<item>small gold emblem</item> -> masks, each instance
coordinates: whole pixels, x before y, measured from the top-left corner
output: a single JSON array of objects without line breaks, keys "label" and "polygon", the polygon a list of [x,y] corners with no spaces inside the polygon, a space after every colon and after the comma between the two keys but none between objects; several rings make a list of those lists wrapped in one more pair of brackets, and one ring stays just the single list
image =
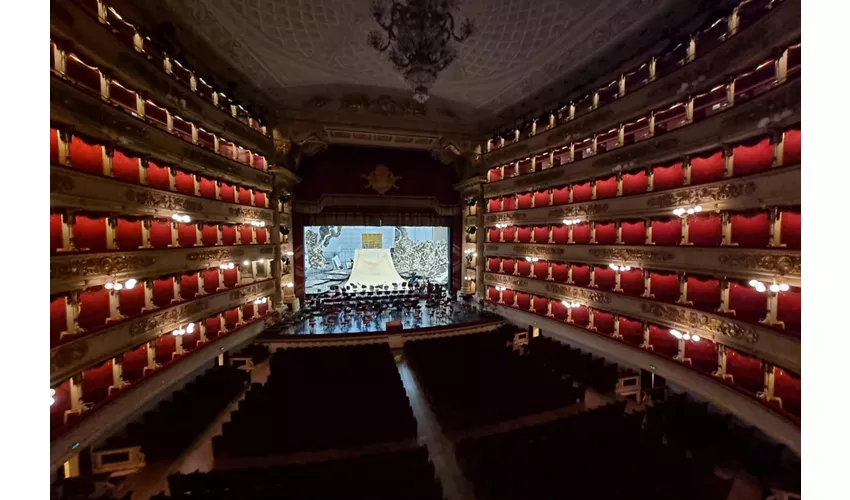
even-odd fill
[{"label": "small gold emblem", "polygon": [[379,164],[374,170],[367,175],[363,173],[362,177],[366,179],[369,183],[364,187],[370,187],[380,194],[383,195],[391,189],[399,189],[396,182],[402,178],[393,174],[388,167]]}]

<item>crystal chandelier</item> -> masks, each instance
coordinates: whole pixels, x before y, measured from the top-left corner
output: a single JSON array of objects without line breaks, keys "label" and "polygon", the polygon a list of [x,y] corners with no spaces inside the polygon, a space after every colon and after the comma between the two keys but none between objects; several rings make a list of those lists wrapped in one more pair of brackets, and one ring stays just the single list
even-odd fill
[{"label": "crystal chandelier", "polygon": [[473,24],[465,18],[460,25],[459,34],[455,34],[455,20],[451,13],[459,4],[459,0],[409,0],[405,3],[386,0],[375,0],[371,9],[372,16],[386,33],[385,35],[377,31],[371,31],[368,36],[369,45],[380,52],[389,51],[388,58],[396,68],[414,88],[414,99],[420,103],[426,102],[429,96],[428,89],[435,81],[439,72],[446,68],[457,56],[451,41],[462,42],[473,33]]}]

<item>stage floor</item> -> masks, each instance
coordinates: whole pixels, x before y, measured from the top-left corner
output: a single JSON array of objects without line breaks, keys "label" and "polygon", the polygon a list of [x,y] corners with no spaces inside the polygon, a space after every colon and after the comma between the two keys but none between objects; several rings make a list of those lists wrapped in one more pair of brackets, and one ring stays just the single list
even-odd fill
[{"label": "stage floor", "polygon": [[314,317],[315,322],[312,326],[306,319],[293,326],[275,331],[275,327],[270,328],[258,336],[257,340],[268,340],[284,338],[296,335],[344,335],[386,333],[386,322],[401,321],[404,329],[402,333],[412,333],[417,330],[467,324],[490,320],[502,319],[497,315],[479,310],[471,307],[466,308],[456,303],[451,314],[440,315],[435,311],[433,315],[429,314],[430,309],[423,305],[425,301],[420,300],[422,314],[420,319],[415,319],[412,314],[405,314],[395,311],[386,311],[380,316],[367,323],[362,318],[356,316],[346,323],[340,316],[335,317],[335,324],[331,325],[325,323],[325,318],[318,316]]}]

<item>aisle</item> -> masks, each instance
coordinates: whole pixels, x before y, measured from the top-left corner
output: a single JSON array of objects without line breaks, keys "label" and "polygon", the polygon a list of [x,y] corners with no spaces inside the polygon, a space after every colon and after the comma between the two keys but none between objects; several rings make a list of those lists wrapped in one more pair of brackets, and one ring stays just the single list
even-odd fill
[{"label": "aisle", "polygon": [[404,359],[396,364],[406,391],[417,422],[419,439],[427,448],[438,478],[442,486],[445,500],[475,500],[472,488],[460,469],[455,457],[453,445],[442,431],[412,372]]},{"label": "aisle", "polygon": [[[244,391],[239,394],[216,418],[208,427],[182,455],[170,462],[162,461],[149,464],[127,481],[132,484],[133,495],[131,500],[149,500],[150,497],[163,491],[168,492],[167,483],[167,477],[172,474],[179,473],[187,474],[195,471],[208,472],[214,468],[214,459],[212,445],[212,438],[220,434],[222,430],[222,425],[229,420],[232,412],[237,409],[239,401],[243,399],[250,386]],[[267,360],[253,368],[251,375],[251,383],[266,383],[270,373],[269,361]]]}]

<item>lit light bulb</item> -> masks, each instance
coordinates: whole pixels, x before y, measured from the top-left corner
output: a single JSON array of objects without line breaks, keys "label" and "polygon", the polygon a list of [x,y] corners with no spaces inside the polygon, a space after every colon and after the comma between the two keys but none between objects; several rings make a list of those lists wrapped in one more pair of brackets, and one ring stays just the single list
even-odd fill
[{"label": "lit light bulb", "polygon": [[769,287],[769,289],[770,291],[775,293],[780,291],[780,289],[779,285],[775,284],[771,284]]},{"label": "lit light bulb", "polygon": [[698,205],[694,207],[694,211],[697,213],[699,213],[703,210],[701,206]]},{"label": "lit light bulb", "polygon": [[172,333],[173,336],[179,336],[180,334],[180,330],[174,330]]},{"label": "lit light bulb", "polygon": [[617,265],[612,263],[613,264],[609,264],[609,267],[613,270],[617,270],[618,268],[618,266]]},{"label": "lit light bulb", "polygon": [[247,266],[248,264],[249,266],[250,262],[249,260],[246,260],[242,262],[242,264]]},{"label": "lit light bulb", "polygon": [[698,342],[702,339],[697,335],[695,334],[691,336],[691,340],[694,342]]},{"label": "lit light bulb", "polygon": [[673,214],[679,216],[683,215],[685,212],[685,210],[681,208],[678,208],[673,210]]},{"label": "lit light bulb", "polygon": [[786,292],[790,290],[790,286],[787,284],[783,284],[785,283],[779,285],[780,292],[781,291]]},{"label": "lit light bulb", "polygon": [[173,220],[178,222],[182,220],[182,217],[178,214],[173,214],[172,217]]},{"label": "lit light bulb", "polygon": [[108,290],[112,290],[114,287],[115,286],[113,282],[108,282],[104,284],[104,288]]},{"label": "lit light bulb", "polygon": [[526,261],[531,262],[532,260],[532,258],[528,256],[526,256],[525,259]]},{"label": "lit light bulb", "polygon": [[136,285],[137,284],[137,280],[133,278],[131,278],[124,283],[124,287],[127,289],[133,289]]},{"label": "lit light bulb", "polygon": [[673,329],[671,329],[670,332],[675,338],[680,339],[683,337],[682,333],[677,330]]},{"label": "lit light bulb", "polygon": [[115,289],[113,290],[119,291],[123,289],[125,287],[120,283],[115,283],[113,288]]},{"label": "lit light bulb", "polygon": [[631,269],[631,267],[627,265],[626,265],[624,269],[626,271],[630,271]]},{"label": "lit light bulb", "polygon": [[265,227],[266,224],[265,221],[261,221],[260,220],[259,227]]},{"label": "lit light bulb", "polygon": [[292,251],[287,251],[286,254],[288,256],[293,256],[294,254],[294,252]]},{"label": "lit light bulb", "polygon": [[750,280],[749,283],[750,286],[755,288],[756,287],[757,287],[760,282],[757,280]]},{"label": "lit light bulb", "polygon": [[290,288],[294,287],[294,283],[290,282],[289,282],[285,285],[289,288]]},{"label": "lit light bulb", "polygon": [[190,223],[191,221],[191,220],[190,216],[186,215],[185,215],[183,216],[182,217],[182,221],[185,223]]},{"label": "lit light bulb", "polygon": [[568,307],[570,307],[570,305],[567,301],[563,300],[561,302],[563,306]]},{"label": "lit light bulb", "polygon": [[687,341],[688,339],[689,341],[691,337],[689,333],[684,333],[682,336],[683,339]]},{"label": "lit light bulb", "polygon": [[695,211],[693,208],[691,208],[687,210],[687,214],[692,215],[696,212]]},{"label": "lit light bulb", "polygon": [[766,288],[764,284],[762,283],[758,283],[756,287],[756,289],[757,291],[762,293],[766,291]]},{"label": "lit light bulb", "polygon": [[195,324],[193,323],[191,323],[187,326],[186,331],[190,334],[194,332],[195,328]]}]

